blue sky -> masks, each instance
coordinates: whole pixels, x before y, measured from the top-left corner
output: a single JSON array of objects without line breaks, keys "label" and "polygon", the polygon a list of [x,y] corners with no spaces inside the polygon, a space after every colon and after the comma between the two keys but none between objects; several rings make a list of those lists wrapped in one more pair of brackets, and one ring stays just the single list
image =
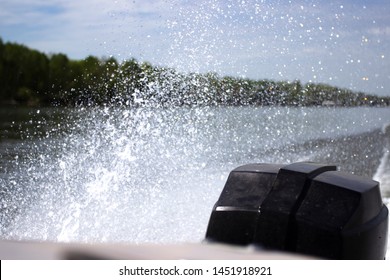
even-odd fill
[{"label": "blue sky", "polygon": [[352,1],[296,1],[242,0],[238,1],[206,0],[68,0],[0,0],[0,35],[3,40],[20,43],[47,53],[64,53],[74,59],[81,59],[91,54],[97,56],[113,56],[120,60],[133,57],[140,61],[148,61],[153,64],[173,67],[181,71],[202,72],[213,71],[223,75],[243,76],[256,79],[294,80],[299,79],[304,83],[309,82],[324,83],[380,95],[390,95],[390,0]]}]

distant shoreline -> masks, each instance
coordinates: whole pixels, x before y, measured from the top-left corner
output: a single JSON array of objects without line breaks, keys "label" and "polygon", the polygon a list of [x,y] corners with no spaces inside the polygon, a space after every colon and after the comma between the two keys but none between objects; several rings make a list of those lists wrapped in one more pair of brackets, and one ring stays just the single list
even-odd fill
[{"label": "distant shoreline", "polygon": [[309,107],[313,106],[342,107],[370,106],[385,107],[390,106],[390,96],[378,96],[336,87],[325,84],[316,84],[312,83],[302,84],[299,80],[291,81],[256,80],[234,77],[222,77],[215,73],[193,73],[183,74],[174,69],[154,66],[146,62],[138,62],[134,58],[120,63],[114,58],[100,58],[89,56],[82,60],[71,60],[64,54],[52,54],[48,55],[19,44],[4,42],[0,39],[0,104],[7,106],[67,106],[86,105],[90,106],[99,105],[150,106],[244,106],[248,105],[259,106],[298,106]]}]

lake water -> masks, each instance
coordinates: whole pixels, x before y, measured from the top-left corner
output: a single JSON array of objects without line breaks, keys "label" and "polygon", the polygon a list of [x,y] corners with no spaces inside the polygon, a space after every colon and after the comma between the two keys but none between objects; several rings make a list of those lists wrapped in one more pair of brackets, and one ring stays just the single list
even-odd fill
[{"label": "lake water", "polygon": [[151,242],[156,243],[199,242],[204,238],[209,216],[231,170],[243,164],[258,162],[273,163],[290,163],[298,161],[314,161],[336,164],[344,171],[380,180],[384,201],[389,204],[390,189],[389,168],[389,139],[382,130],[390,123],[390,108],[299,108],[277,107],[130,108],[105,107],[64,109],[58,108],[12,108],[0,108],[0,228],[2,239],[98,242],[117,242],[122,241],[136,243]]}]

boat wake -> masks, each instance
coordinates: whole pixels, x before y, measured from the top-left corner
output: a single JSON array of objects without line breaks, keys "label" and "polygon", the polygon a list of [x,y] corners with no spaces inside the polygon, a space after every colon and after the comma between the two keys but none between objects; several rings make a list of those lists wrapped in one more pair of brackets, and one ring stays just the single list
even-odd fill
[{"label": "boat wake", "polygon": [[7,173],[0,173],[0,189],[2,193],[0,209],[0,229],[2,237],[7,239],[70,242],[109,242],[162,243],[199,242],[203,240],[212,208],[220,193],[231,170],[241,165],[251,163],[277,163],[286,164],[299,161],[312,161],[339,166],[341,170],[380,181],[384,197],[389,195],[389,126],[382,127],[378,119],[385,120],[389,111],[361,109],[279,108],[228,108],[129,109],[123,108],[95,108],[73,111],[57,125],[47,128],[47,133],[38,139],[31,137],[21,142],[9,141],[4,152],[8,162]]},{"label": "boat wake", "polygon": [[385,125],[384,124],[382,131],[385,137],[385,145],[383,151],[383,155],[380,161],[379,167],[373,177],[373,179],[379,182],[380,182],[382,192],[383,196],[388,197],[390,196],[390,123]]}]

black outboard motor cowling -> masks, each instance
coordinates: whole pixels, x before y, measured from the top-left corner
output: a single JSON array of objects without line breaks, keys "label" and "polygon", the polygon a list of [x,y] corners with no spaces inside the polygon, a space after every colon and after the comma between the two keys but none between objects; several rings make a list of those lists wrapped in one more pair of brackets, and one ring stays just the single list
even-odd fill
[{"label": "black outboard motor cowling", "polygon": [[304,162],[287,165],[267,164],[251,164],[238,167],[231,172],[219,199],[215,205],[211,215],[206,235],[207,240],[240,245],[258,244],[267,249],[287,251],[316,256],[328,259],[384,259],[386,254],[388,225],[388,209],[382,202],[378,182],[342,172],[336,171],[336,166]]}]

